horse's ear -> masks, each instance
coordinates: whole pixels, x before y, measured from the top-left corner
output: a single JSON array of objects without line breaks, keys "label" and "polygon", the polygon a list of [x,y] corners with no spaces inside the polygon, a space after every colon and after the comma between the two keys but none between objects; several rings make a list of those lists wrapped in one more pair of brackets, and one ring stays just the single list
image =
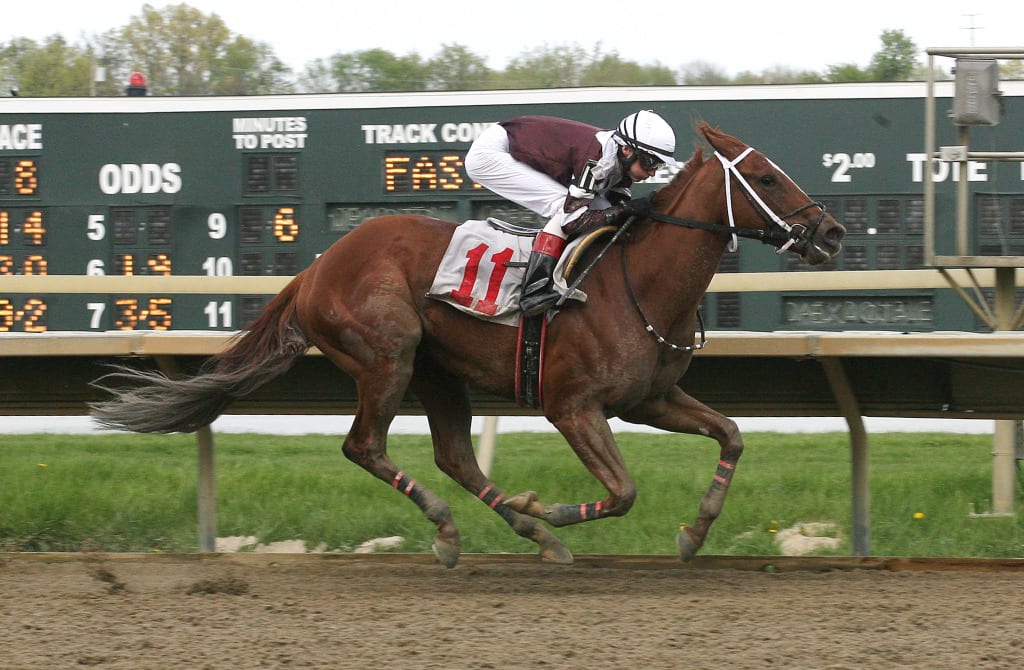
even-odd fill
[{"label": "horse's ear", "polygon": [[709,145],[714,147],[716,141],[720,141],[724,135],[720,129],[713,127],[708,123],[704,121],[698,121],[695,126],[696,131],[704,140]]},{"label": "horse's ear", "polygon": [[706,150],[713,153],[714,148],[709,138],[709,133],[713,132],[712,126],[705,121],[695,118],[693,125],[694,130],[697,135],[694,141],[695,153],[693,158],[698,159],[698,163],[702,162],[703,158],[702,152]]},{"label": "horse's ear", "polygon": [[715,150],[727,155],[731,155],[742,150],[746,145],[734,137],[724,132],[719,128],[713,127],[709,124],[701,122],[697,130],[714,152]]}]

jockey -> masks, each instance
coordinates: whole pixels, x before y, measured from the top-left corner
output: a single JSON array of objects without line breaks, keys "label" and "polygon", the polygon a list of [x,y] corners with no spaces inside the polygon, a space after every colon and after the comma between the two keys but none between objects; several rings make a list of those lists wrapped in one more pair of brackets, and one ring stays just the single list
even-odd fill
[{"label": "jockey", "polygon": [[663,117],[649,110],[641,110],[624,118],[615,130],[606,130],[571,120],[542,116],[524,116],[497,123],[486,130],[472,143],[465,161],[468,177],[497,194],[550,219],[535,240],[524,279],[520,307],[524,315],[531,316],[547,311],[560,296],[551,287],[553,271],[569,237],[587,233],[607,225],[619,226],[632,216],[644,216],[650,211],[650,198],[631,199],[630,185],[653,176],[662,165],[674,165],[675,134]]}]

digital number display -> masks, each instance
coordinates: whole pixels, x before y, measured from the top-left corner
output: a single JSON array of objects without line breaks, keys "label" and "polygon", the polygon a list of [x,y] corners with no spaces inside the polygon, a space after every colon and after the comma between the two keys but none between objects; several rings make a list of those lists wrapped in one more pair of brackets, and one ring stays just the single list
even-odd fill
[{"label": "digital number display", "polygon": [[292,207],[279,207],[274,215],[273,222],[273,234],[275,239],[280,242],[285,243],[295,242],[299,234],[299,227],[295,217],[295,209]]},{"label": "digital number display", "polygon": [[0,248],[20,243],[26,246],[45,246],[47,229],[44,224],[44,215],[41,210],[13,208],[9,209],[4,208],[0,210]]},{"label": "digital number display", "polygon": [[37,254],[31,254],[21,257],[8,254],[0,254],[0,275],[47,275],[47,270],[48,262],[45,256]]},{"label": "digital number display", "polygon": [[423,151],[405,153],[389,152],[385,155],[383,168],[385,193],[451,192],[466,191],[483,191],[483,187],[469,179],[466,173],[464,161],[466,152]]},{"label": "digital number display", "polygon": [[170,276],[172,272],[172,262],[170,256],[165,253],[156,253],[143,256],[139,254],[139,266],[136,268],[136,254],[116,254],[113,258],[112,266],[115,274],[120,276],[155,275]]},{"label": "digital number display", "polygon": [[39,333],[47,330],[45,318],[47,307],[46,302],[39,298],[24,298],[16,297],[0,297],[0,332],[22,331]]},{"label": "digital number display", "polygon": [[173,325],[173,318],[171,312],[172,299],[168,297],[153,297],[146,299],[132,298],[114,298],[114,305],[113,328],[119,330],[134,330],[141,327],[156,330],[169,330]]},{"label": "digital number display", "polygon": [[35,158],[0,158],[0,196],[36,196],[39,192],[38,164]]},{"label": "digital number display", "polygon": [[[44,252],[47,242],[47,231],[44,212],[41,208],[9,207],[0,204],[0,275],[47,275],[49,261]],[[48,308],[46,300],[41,297],[3,296],[0,300],[0,332],[18,331],[31,333],[47,331],[46,313]],[[6,198],[35,195],[39,188],[36,161],[28,159],[2,159],[0,163],[0,196]]]},{"label": "digital number display", "polygon": [[239,209],[240,243],[244,245],[275,243],[283,243],[288,244],[297,242],[300,236],[300,227],[298,209],[293,206],[275,206],[246,206]]}]

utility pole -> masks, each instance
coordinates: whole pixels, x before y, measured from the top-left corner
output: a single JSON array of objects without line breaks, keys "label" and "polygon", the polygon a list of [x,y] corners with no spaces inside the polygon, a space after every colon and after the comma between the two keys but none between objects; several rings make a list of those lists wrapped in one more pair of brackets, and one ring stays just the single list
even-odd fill
[{"label": "utility pole", "polygon": [[963,27],[960,29],[969,31],[970,40],[969,41],[971,47],[975,47],[975,35],[976,31],[983,28],[982,26],[975,26],[975,17],[981,16],[981,14],[965,14],[961,16],[968,17],[970,21],[970,27]]}]

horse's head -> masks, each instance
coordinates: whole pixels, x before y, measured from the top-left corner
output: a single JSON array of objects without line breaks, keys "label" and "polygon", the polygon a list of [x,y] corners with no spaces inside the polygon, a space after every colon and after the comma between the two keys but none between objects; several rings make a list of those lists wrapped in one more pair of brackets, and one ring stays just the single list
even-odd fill
[{"label": "horse's head", "polygon": [[[726,198],[723,224],[749,230],[759,239],[773,246],[781,253],[787,251],[799,254],[809,265],[817,265],[827,261],[839,253],[846,229],[828,213],[822,203],[812,200],[783,170],[761,153],[706,123],[697,123],[697,130],[714,150],[714,155],[723,170]],[[695,157],[700,158],[699,150]]]}]

